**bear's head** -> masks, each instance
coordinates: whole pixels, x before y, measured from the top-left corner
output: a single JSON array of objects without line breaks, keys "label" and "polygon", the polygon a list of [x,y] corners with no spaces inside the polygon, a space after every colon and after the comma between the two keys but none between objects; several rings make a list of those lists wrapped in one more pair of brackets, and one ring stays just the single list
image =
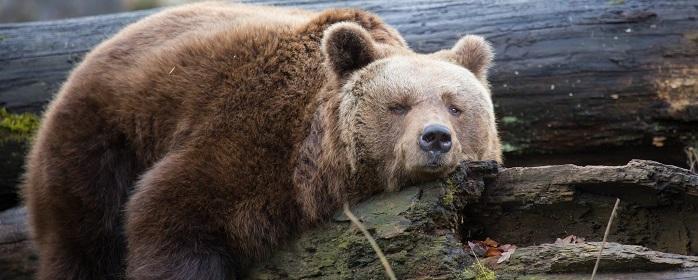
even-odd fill
[{"label": "bear's head", "polygon": [[326,30],[322,42],[322,49],[331,78],[336,84],[333,94],[337,95],[336,124],[339,141],[346,151],[351,172],[363,176],[378,178],[380,187],[388,191],[397,189],[400,185],[434,179],[447,175],[463,160],[502,160],[490,90],[487,80],[487,73],[493,57],[492,47],[481,37],[472,35],[461,38],[453,48],[430,54],[417,54],[404,47],[384,44],[375,41],[367,30],[355,23],[343,22],[332,25]]},{"label": "bear's head", "polygon": [[487,72],[493,57],[491,46],[479,36],[465,36],[458,41],[453,48],[430,54],[416,54],[407,47],[397,31],[378,21],[369,23],[369,31],[357,23],[345,22],[335,23],[325,30],[321,46],[328,77],[319,98],[309,133],[300,148],[299,160],[294,173],[294,182],[299,202],[311,222],[333,213],[333,205],[347,201],[354,202],[376,192],[397,190],[401,186],[443,177],[455,169],[461,160],[501,160],[501,151],[487,77]]}]

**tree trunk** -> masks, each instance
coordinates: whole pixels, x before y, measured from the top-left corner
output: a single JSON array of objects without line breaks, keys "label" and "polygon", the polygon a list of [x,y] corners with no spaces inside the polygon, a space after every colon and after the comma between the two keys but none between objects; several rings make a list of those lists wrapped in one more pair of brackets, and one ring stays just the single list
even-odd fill
[{"label": "tree trunk", "polygon": [[[698,205],[698,175],[679,168],[648,161],[633,161],[624,166],[579,166],[567,165],[532,168],[501,168],[492,162],[472,162],[464,164],[447,180],[406,188],[399,192],[379,195],[352,207],[352,211],[369,230],[382,249],[399,279],[474,279],[473,259],[465,241],[489,238],[519,246],[508,261],[493,265],[499,279],[515,279],[523,275],[538,275],[546,278],[555,272],[555,279],[588,279],[599,248],[599,242],[553,243],[556,238],[572,234],[592,240],[600,241],[615,197],[621,198],[621,207],[612,227],[610,241],[639,245],[609,244],[604,251],[600,268],[601,276],[631,279],[698,277],[698,257],[689,255],[698,255],[698,217],[695,210]],[[380,262],[364,237],[340,211],[330,222],[304,233],[251,271],[251,279],[374,279],[384,275]],[[28,279],[35,269],[36,259],[27,238],[23,209],[15,209],[0,215],[0,279]],[[653,271],[640,275],[638,271]]]}]

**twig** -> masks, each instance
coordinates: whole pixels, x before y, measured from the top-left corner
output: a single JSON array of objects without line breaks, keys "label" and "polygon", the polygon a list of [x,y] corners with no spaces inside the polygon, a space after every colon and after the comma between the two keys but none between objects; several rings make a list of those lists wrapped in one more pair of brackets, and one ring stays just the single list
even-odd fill
[{"label": "twig", "polygon": [[613,220],[620,202],[620,198],[617,198],[607,225],[603,238],[602,242],[593,271],[590,279],[593,280],[595,276],[598,269],[602,254],[603,250],[606,245],[611,226]]},{"label": "twig", "polygon": [[473,247],[467,246],[470,248],[471,252],[475,258],[478,265],[482,265],[479,260],[479,259],[472,248]]},{"label": "twig", "polygon": [[371,245],[379,258],[382,264],[389,279],[393,280],[397,279],[387,259],[378,245],[366,228],[363,225],[353,214],[350,209],[348,204],[346,202],[343,209],[344,213],[361,231],[368,240]]}]

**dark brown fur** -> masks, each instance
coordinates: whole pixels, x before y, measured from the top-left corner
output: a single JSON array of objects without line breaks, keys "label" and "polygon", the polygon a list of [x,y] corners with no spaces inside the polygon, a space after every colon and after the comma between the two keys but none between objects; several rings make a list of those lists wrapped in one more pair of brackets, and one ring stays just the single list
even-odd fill
[{"label": "dark brown fur", "polygon": [[[40,279],[231,279],[289,237],[328,216],[345,200],[355,200],[380,189],[354,189],[357,177],[352,174],[351,158],[338,130],[340,99],[337,94],[346,74],[384,55],[410,52],[398,33],[369,12],[339,9],[315,13],[304,11],[240,5],[202,4],[165,11],[130,26],[92,51],[71,75],[47,111],[28,160],[24,191],[32,231],[40,252]],[[366,30],[378,48],[359,50],[359,57],[371,56],[365,61],[355,61],[353,56],[332,55],[325,65],[320,42],[327,27],[341,21],[355,22]],[[352,45],[337,38],[338,45]]]}]

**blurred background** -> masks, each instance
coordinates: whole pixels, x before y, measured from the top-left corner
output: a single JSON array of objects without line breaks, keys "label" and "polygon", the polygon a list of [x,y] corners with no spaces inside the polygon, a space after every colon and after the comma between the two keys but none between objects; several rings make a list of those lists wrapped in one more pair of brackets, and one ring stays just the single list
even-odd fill
[{"label": "blurred background", "polygon": [[61,19],[65,18],[87,16],[129,11],[174,5],[190,2],[196,2],[202,0],[0,0],[0,23],[18,22]]}]

